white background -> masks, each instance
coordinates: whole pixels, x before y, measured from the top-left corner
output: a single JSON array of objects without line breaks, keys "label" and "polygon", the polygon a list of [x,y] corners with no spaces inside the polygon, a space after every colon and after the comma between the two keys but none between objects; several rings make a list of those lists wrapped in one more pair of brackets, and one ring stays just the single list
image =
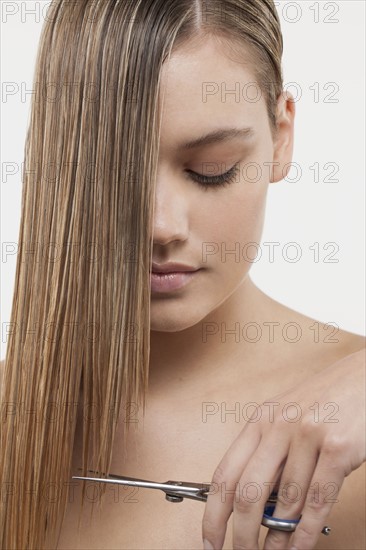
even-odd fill
[{"label": "white background", "polygon": [[[265,293],[292,308],[323,322],[335,323],[343,329],[362,334],[365,330],[365,199],[364,190],[365,168],[364,158],[365,144],[365,2],[361,0],[326,2],[305,1],[289,2],[282,0],[275,3],[281,20],[284,43],[284,84],[296,98],[295,144],[293,162],[300,166],[301,173],[294,166],[285,180],[269,186],[266,217],[261,244],[261,258],[252,266],[251,274],[254,281]],[[21,190],[21,166],[28,123],[35,59],[41,29],[49,2],[5,2],[1,3],[2,46],[1,51],[2,112],[1,139],[1,165],[2,169],[1,192],[1,358],[5,357],[6,349],[5,323],[9,322],[14,288],[16,255],[8,256],[4,253],[6,243],[17,243],[20,222]],[[268,242],[280,244],[274,248],[274,261],[270,261]],[[291,242],[296,242],[301,256],[297,262],[292,262],[296,251]],[[319,181],[315,180],[314,165],[319,165]],[[10,163],[14,163],[14,174],[6,174]],[[314,243],[318,243],[319,257],[316,262]],[[338,171],[334,173],[328,163],[334,163]],[[3,92],[14,86],[12,96]],[[327,243],[336,243],[327,249]],[[339,181],[326,181],[328,177]],[[339,262],[328,262],[333,258]]]}]

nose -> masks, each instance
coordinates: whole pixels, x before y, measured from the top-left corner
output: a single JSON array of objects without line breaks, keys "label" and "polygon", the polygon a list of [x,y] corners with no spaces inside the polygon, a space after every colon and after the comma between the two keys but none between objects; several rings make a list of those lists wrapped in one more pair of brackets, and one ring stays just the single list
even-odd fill
[{"label": "nose", "polygon": [[187,189],[183,177],[175,172],[171,169],[160,167],[157,173],[156,189],[154,209],[153,236],[153,243],[159,245],[166,245],[171,242],[176,241],[183,241],[187,239],[189,230],[188,202]]}]

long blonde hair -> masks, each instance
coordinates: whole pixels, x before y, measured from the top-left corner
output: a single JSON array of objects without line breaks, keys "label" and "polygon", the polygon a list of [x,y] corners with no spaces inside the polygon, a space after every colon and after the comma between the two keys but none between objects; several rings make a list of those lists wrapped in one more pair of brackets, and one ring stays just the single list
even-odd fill
[{"label": "long blonde hair", "polygon": [[1,399],[1,508],[0,539],[2,549],[39,549],[55,547],[67,504],[76,424],[75,404],[83,393],[84,407],[92,405],[97,414],[88,416],[83,425],[82,476],[90,468],[104,476],[109,473],[116,423],[121,407],[134,402],[144,405],[148,384],[150,332],[150,268],[152,256],[152,226],[160,131],[161,68],[174,49],[194,39],[203,40],[210,35],[240,52],[243,60],[249,60],[265,98],[272,129],[276,127],[276,102],[282,91],[281,55],[283,46],[279,19],[272,0],[72,0],[54,0],[46,16],[39,45],[33,84],[39,92],[33,96],[24,154],[25,165],[15,285],[10,322],[13,329],[8,341]]}]

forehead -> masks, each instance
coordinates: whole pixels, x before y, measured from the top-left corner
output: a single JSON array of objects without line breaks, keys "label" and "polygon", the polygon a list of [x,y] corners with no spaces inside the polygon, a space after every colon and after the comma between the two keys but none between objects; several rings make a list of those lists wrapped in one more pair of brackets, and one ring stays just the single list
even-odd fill
[{"label": "forehead", "polygon": [[168,62],[163,65],[161,83],[162,123],[160,148],[162,152],[176,152],[178,144],[188,141],[202,133],[219,128],[245,126],[257,127],[261,122],[265,123],[266,111],[265,101],[251,68],[249,57],[230,56],[230,52],[215,40],[208,38],[196,46],[182,47],[173,54]]}]

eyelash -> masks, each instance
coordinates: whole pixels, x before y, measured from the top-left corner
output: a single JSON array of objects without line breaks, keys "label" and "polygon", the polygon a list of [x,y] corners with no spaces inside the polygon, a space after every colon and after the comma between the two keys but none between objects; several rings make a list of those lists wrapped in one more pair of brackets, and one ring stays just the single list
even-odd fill
[{"label": "eyelash", "polygon": [[209,177],[205,175],[196,173],[192,171],[188,170],[191,179],[196,182],[206,190],[211,187],[212,188],[216,188],[228,185],[232,182],[237,173],[237,169],[240,163],[236,163],[230,170],[223,174],[217,175],[219,176]]}]

